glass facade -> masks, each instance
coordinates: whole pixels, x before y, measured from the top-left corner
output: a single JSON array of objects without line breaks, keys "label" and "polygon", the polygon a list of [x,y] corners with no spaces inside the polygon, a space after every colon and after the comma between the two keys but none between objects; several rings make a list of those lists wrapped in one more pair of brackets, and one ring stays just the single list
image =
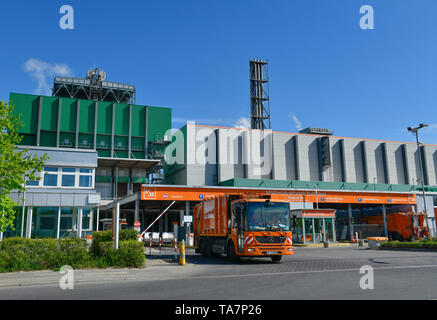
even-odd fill
[{"label": "glass facade", "polygon": [[293,242],[300,243],[315,243],[332,242],[336,242],[335,233],[335,218],[306,217],[305,218],[299,217],[294,217],[292,222],[292,226]]},{"label": "glass facade", "polygon": [[[75,207],[32,207],[32,225],[31,238],[56,238],[59,233],[59,238],[76,237],[77,233],[79,208]],[[16,207],[16,216],[14,224],[14,228],[9,228],[4,233],[4,237],[15,237],[26,236],[27,220],[27,216],[29,208],[25,206],[24,217],[22,214],[23,207]],[[94,208],[82,208],[82,238],[96,229],[92,227],[95,225],[94,220],[96,216]]]}]

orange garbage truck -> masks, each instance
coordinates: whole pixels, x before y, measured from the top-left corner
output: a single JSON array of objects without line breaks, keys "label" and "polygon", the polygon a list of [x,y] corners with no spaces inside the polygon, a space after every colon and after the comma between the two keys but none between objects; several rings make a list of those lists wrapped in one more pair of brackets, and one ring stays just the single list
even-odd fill
[{"label": "orange garbage truck", "polygon": [[[418,239],[426,237],[428,234],[427,229],[424,225],[424,215],[421,213],[416,213],[410,212],[406,213],[400,212],[394,213],[387,213],[387,228],[388,234],[390,239],[403,241],[404,240]],[[383,217],[380,215],[376,216],[370,216],[366,219],[362,219],[363,223],[374,224],[378,224],[383,225]]]},{"label": "orange garbage truck", "polygon": [[285,201],[271,200],[269,196],[253,196],[242,194],[238,195],[224,195],[205,200],[194,208],[193,215],[194,244],[196,252],[209,257],[216,255],[225,254],[228,258],[236,260],[240,257],[269,257],[274,262],[279,262],[283,255],[293,255],[292,236],[290,229],[290,218],[289,203]]}]

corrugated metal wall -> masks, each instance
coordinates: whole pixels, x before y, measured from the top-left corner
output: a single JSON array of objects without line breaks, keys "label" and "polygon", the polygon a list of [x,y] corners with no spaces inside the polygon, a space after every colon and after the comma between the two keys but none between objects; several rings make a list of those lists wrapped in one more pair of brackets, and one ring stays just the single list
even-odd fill
[{"label": "corrugated metal wall", "polygon": [[165,134],[171,127],[171,109],[158,107],[114,103],[75,99],[11,93],[10,102],[15,105],[14,113],[23,115],[24,127],[19,131],[23,136],[22,145],[55,147],[66,147],[90,149],[97,149],[99,157],[111,157],[144,159],[147,146],[157,140],[163,139]]}]

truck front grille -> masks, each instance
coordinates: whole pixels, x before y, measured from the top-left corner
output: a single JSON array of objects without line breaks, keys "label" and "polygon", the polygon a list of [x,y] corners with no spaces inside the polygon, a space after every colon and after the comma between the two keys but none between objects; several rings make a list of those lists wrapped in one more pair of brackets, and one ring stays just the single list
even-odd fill
[{"label": "truck front grille", "polygon": [[285,236],[257,236],[255,237],[258,243],[272,244],[276,244],[281,243],[281,244],[285,242],[286,238]]}]

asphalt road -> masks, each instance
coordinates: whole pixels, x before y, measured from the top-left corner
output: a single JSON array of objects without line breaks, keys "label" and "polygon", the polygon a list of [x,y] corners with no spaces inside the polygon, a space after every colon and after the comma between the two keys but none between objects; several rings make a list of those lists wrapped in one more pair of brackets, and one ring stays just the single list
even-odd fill
[{"label": "asphalt road", "polygon": [[[142,269],[80,270],[74,271],[74,289],[61,289],[59,285],[62,273],[49,271],[0,274],[0,299],[173,299],[230,300],[272,299],[276,300],[315,299],[437,299],[437,253],[432,252],[371,250],[355,247],[317,248],[295,248],[294,256],[285,258],[278,264],[266,259],[243,259],[237,264],[222,258],[205,258],[196,254],[191,250],[187,250],[187,265],[182,267],[171,261],[172,253],[171,249],[165,249],[162,256],[148,257],[147,267]],[[360,268],[367,265],[373,268],[373,289],[362,290],[360,283],[370,284],[372,282],[361,280],[363,276],[369,277],[369,273],[360,273]]]}]

